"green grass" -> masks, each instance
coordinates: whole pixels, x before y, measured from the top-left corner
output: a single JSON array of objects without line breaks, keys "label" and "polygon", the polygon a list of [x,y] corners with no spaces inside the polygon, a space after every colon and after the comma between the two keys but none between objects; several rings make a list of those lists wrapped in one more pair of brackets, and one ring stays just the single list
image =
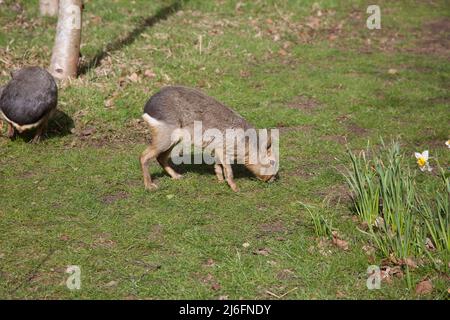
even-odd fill
[{"label": "green grass", "polygon": [[[188,298],[203,299],[274,298],[268,291],[280,296],[290,291],[283,299],[391,299],[418,298],[404,280],[396,279],[390,284],[383,283],[381,290],[366,290],[367,266],[381,263],[381,255],[370,262],[362,249],[368,241],[351,218],[350,204],[341,168],[350,165],[346,153],[345,138],[351,150],[362,150],[367,143],[398,138],[413,167],[413,152],[427,150],[443,164],[449,164],[450,154],[443,142],[448,139],[449,77],[448,51],[438,50],[428,53],[426,40],[447,41],[449,31],[429,32],[428,22],[449,20],[448,2],[378,1],[382,11],[382,29],[370,31],[365,28],[367,1],[268,1],[246,3],[236,10],[237,1],[181,1],[177,11],[147,27],[141,27],[143,21],[168,5],[165,1],[86,1],[82,39],[83,65],[87,65],[107,47],[110,52],[97,67],[93,63],[80,78],[59,89],[59,108],[73,121],[74,133],[59,135],[57,124],[52,123],[50,138],[37,145],[32,145],[21,139],[12,141],[0,136],[0,298]],[[138,121],[147,98],[168,83],[198,87],[235,109],[257,127],[282,127],[280,146],[280,180],[267,184],[236,172],[240,193],[234,194],[225,184],[218,184],[212,167],[184,167],[184,180],[172,181],[154,161],[150,169],[160,188],[152,193],[144,191],[138,159],[149,137],[146,127]],[[10,70],[25,65],[48,66],[56,25],[55,19],[39,17],[36,1],[18,1],[24,11],[19,16],[8,0],[0,6],[0,84],[8,80]],[[332,213],[333,227],[350,243],[348,252],[331,246],[322,253],[311,217],[301,202],[310,205],[327,205],[326,211]],[[413,285],[425,277],[432,279],[434,290],[427,298],[445,298],[449,281],[429,264],[410,272]],[[82,289],[70,292],[65,285],[68,265],[80,265],[82,273]],[[305,24],[318,13],[312,9],[315,2],[321,6],[320,28],[312,30]],[[426,189],[434,187],[425,174],[417,173]],[[330,41],[329,34],[344,20],[336,39]],[[97,129],[90,136],[81,137],[80,132],[88,128]],[[136,72],[140,80],[135,83],[126,78]],[[157,74],[153,79],[143,76],[147,69]],[[310,101],[313,107],[305,108],[301,101]],[[200,54],[198,43],[201,34],[203,47]],[[112,99],[112,107],[104,106],[107,99]]]}]

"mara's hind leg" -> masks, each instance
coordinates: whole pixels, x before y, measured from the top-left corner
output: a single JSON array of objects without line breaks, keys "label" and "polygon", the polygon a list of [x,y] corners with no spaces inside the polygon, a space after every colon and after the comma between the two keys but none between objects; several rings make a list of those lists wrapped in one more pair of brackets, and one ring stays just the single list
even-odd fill
[{"label": "mara's hind leg", "polygon": [[163,152],[157,156],[157,160],[163,169],[174,179],[178,179],[182,178],[182,175],[178,173],[170,166],[169,161],[170,154],[174,146],[172,146],[167,150]]},{"label": "mara's hind leg", "polygon": [[144,183],[145,188],[148,190],[156,189],[157,185],[153,183],[149,172],[148,164],[151,159],[156,157],[158,154],[158,150],[157,150],[155,145],[151,144],[141,155],[140,159],[141,167],[143,175]]},{"label": "mara's hind leg", "polygon": [[214,166],[215,173],[219,182],[223,182],[224,181],[223,170],[221,164],[217,163]]},{"label": "mara's hind leg", "polygon": [[48,126],[48,116],[47,116],[38,127],[35,134],[34,139],[33,137],[32,143],[39,143],[41,139],[42,136],[46,133]]},{"label": "mara's hind leg", "polygon": [[7,125],[8,125],[7,134],[8,138],[12,139],[13,137],[14,139],[15,134],[15,130],[13,125],[12,124],[8,122]]}]

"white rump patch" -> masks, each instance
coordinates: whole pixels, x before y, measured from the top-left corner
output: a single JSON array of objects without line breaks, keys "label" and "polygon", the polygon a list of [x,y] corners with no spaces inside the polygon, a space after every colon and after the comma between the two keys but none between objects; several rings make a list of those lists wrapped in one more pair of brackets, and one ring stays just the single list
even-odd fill
[{"label": "white rump patch", "polygon": [[9,119],[8,118],[4,113],[0,111],[0,116],[2,116],[7,122],[12,124],[19,132],[20,133],[24,132],[24,131],[32,129],[38,126],[42,123],[43,119],[43,118],[41,119],[37,122],[32,124],[20,125]]},{"label": "white rump patch", "polygon": [[151,126],[160,126],[164,124],[163,122],[156,119],[152,117],[146,113],[145,112],[142,116],[143,119]]}]

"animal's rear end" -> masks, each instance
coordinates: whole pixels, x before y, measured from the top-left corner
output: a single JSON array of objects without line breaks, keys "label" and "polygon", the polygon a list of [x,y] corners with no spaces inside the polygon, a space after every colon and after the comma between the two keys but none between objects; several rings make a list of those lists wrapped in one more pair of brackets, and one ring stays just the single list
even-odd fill
[{"label": "animal's rear end", "polygon": [[171,94],[170,90],[163,90],[152,96],[145,106],[144,111],[143,118],[149,126],[151,131],[151,143],[142,154],[140,158],[141,167],[143,174],[145,188],[150,190],[158,187],[153,183],[149,173],[148,164],[151,159],[156,158],[159,163],[168,174],[174,179],[178,179],[182,176],[169,166],[169,159],[171,150],[178,141],[172,141],[171,137],[173,132],[180,127],[179,121],[176,115],[176,105],[175,96]]}]

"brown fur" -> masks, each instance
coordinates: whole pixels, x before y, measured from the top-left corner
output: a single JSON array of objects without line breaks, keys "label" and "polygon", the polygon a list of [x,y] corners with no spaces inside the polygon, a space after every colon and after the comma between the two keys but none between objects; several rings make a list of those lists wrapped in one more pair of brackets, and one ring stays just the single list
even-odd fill
[{"label": "brown fur", "polygon": [[[155,158],[167,173],[174,179],[178,179],[182,177],[169,164],[169,157],[172,150],[179,141],[172,141],[172,133],[178,129],[184,129],[188,131],[192,139],[194,121],[202,121],[203,130],[215,128],[224,134],[227,129],[241,129],[245,130],[253,128],[247,121],[238,114],[213,98],[206,95],[198,90],[179,86],[166,87],[150,98],[144,109],[144,118],[149,116],[148,122],[151,132],[151,143],[140,157],[140,161],[144,179],[145,189],[153,189],[158,187],[152,181],[148,168],[148,164],[151,159]],[[233,191],[238,191],[233,175],[232,166],[224,161],[226,155],[232,158],[236,157],[235,151],[227,149],[227,145],[215,146],[213,151],[216,161],[214,169],[219,182],[226,181]],[[244,157],[244,165],[262,181],[270,181],[274,175],[260,175],[261,164],[248,164],[248,154],[249,148],[247,148]],[[204,143],[203,148],[212,141]]]}]

